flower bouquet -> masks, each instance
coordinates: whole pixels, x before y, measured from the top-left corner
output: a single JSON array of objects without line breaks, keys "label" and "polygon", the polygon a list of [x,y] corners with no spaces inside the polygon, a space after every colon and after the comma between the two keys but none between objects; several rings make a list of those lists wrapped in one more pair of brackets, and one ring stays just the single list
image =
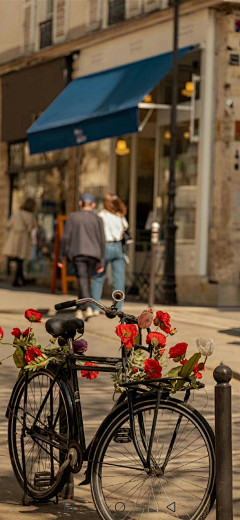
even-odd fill
[{"label": "flower bouquet", "polygon": [[[187,351],[188,343],[182,342],[168,349],[166,345],[168,336],[176,335],[176,328],[172,328],[170,322],[170,315],[161,311],[157,312],[154,319],[152,309],[142,312],[138,320],[138,327],[134,324],[121,324],[117,326],[115,332],[120,337],[122,346],[126,349],[127,358],[126,373],[127,381],[139,383],[148,380],[158,380],[163,377],[170,379],[166,386],[174,393],[183,388],[198,388],[197,380],[201,379],[205,366],[207,358],[213,351],[213,340],[200,338],[196,341],[198,351],[187,360]],[[69,347],[64,340],[56,344],[56,339],[51,338],[48,346],[44,349],[37,342],[32,327],[33,323],[41,323],[42,317],[41,313],[33,309],[28,309],[25,313],[25,317],[31,324],[26,330],[22,331],[18,328],[13,328],[12,334],[14,338],[11,344],[14,348],[13,357],[16,367],[20,369],[20,377],[26,370],[33,371],[45,367],[51,362],[59,365],[64,362],[69,354]],[[76,362],[84,368],[81,372],[82,377],[92,380],[98,376],[99,371],[88,371],[87,366],[98,366],[94,363],[84,362],[80,359]],[[76,338],[73,342],[74,353],[84,356],[88,346],[86,340]],[[112,375],[115,392],[121,392],[122,374],[122,363],[117,364],[118,372]],[[143,329],[147,329],[146,340],[147,348],[140,345]],[[177,364],[168,371],[167,367],[169,359]],[[0,343],[7,344],[3,342],[4,332],[0,326]],[[153,322],[155,326],[155,331],[149,331]],[[203,354],[205,360],[199,362]]]},{"label": "flower bouquet", "polygon": [[[129,350],[126,373],[127,381],[134,381],[140,383],[147,380],[157,380],[163,378],[171,378],[171,381],[166,386],[170,387],[171,392],[174,393],[184,388],[200,388],[196,381],[202,378],[202,373],[205,369],[207,357],[212,354],[214,347],[213,339],[206,339],[200,338],[196,340],[198,351],[188,359],[186,359],[188,344],[184,342],[178,343],[169,349],[166,348],[167,337],[175,335],[177,331],[176,328],[172,328],[170,322],[170,315],[161,311],[157,312],[154,319],[152,309],[142,312],[138,320],[138,326],[130,324],[124,324],[116,326],[116,333],[121,339],[122,345]],[[122,372],[122,367],[119,363],[119,370],[117,374],[112,375],[114,382],[115,392],[121,392]],[[142,329],[147,329],[146,342],[149,352],[147,358],[145,350],[140,349],[141,345],[137,348],[139,342]],[[166,368],[170,359],[178,365],[169,370]],[[156,328],[153,333],[149,329],[153,322]],[[188,379],[188,382],[181,380],[173,378],[183,378]],[[203,362],[199,362],[202,354],[205,358]]]}]

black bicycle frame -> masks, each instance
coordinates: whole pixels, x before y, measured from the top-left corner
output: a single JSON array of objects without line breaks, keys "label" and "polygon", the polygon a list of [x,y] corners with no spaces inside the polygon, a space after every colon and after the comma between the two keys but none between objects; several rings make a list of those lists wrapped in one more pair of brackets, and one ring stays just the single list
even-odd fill
[{"label": "black bicycle frame", "polygon": [[[59,449],[61,453],[61,460],[64,460],[64,455],[68,450],[68,443],[66,443],[66,437],[54,431],[60,412],[60,406],[53,423],[53,407],[52,390],[55,383],[60,377],[62,373],[66,374],[71,388],[75,410],[74,416],[76,420],[77,433],[74,439],[70,439],[78,442],[81,447],[83,454],[83,460],[87,461],[89,452],[93,441],[86,447],[85,436],[77,372],[83,370],[83,366],[77,364],[77,361],[93,361],[108,364],[108,366],[88,366],[86,370],[91,371],[118,373],[118,368],[115,366],[122,361],[122,386],[128,387],[124,395],[124,399],[122,393],[115,405],[116,406],[121,402],[127,398],[128,404],[131,435],[135,449],[146,471],[151,471],[151,462],[155,463],[152,457],[152,448],[156,427],[160,401],[163,393],[163,383],[169,382],[170,378],[162,378],[157,380],[141,381],[141,385],[145,385],[156,390],[156,403],[149,442],[147,443],[143,418],[142,413],[138,414],[138,422],[140,429],[140,433],[145,453],[143,454],[137,438],[134,413],[134,402],[136,395],[144,390],[138,388],[136,383],[132,382],[126,382],[126,374],[128,350],[122,343],[121,348],[122,356],[113,358],[109,357],[88,356],[75,354],[69,354],[68,358],[59,366],[40,407],[32,426],[32,435],[36,442],[42,441],[50,446],[50,454],[46,448],[47,453],[51,456],[54,447]],[[52,439],[47,439],[37,431],[36,424],[50,395],[50,417],[48,427],[48,433],[60,441],[58,444]],[[169,448],[164,462],[161,468],[157,469],[164,471],[171,455],[182,418],[180,414],[174,430]],[[28,378],[26,374],[25,379],[24,406],[24,421],[21,441],[23,457],[24,459],[24,444],[23,437],[25,436],[26,422],[26,416],[27,390]],[[139,344],[133,347],[137,349],[142,348],[148,352],[151,357],[152,353],[150,349],[141,345],[142,338],[140,333],[140,339]],[[23,471],[24,481],[26,481],[26,470],[25,463],[23,460]],[[184,401],[188,400],[191,391],[187,391]],[[51,466],[51,474],[53,474],[53,463]]]}]

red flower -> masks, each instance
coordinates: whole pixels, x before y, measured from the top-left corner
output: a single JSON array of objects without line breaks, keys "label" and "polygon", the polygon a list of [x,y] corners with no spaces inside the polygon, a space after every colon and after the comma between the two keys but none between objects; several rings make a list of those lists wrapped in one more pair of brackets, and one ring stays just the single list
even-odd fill
[{"label": "red flower", "polygon": [[170,333],[168,334],[173,335],[177,333],[177,329],[175,328],[174,328],[168,332]]},{"label": "red flower", "polygon": [[134,374],[136,374],[138,370],[134,367],[132,367],[132,370]]},{"label": "red flower", "polygon": [[28,365],[31,361],[35,360],[36,356],[43,357],[42,352],[37,348],[33,347],[29,347],[25,355],[25,359]]},{"label": "red flower", "polygon": [[187,343],[181,342],[183,343],[179,343],[169,349],[169,357],[171,358],[175,358],[183,356],[186,352],[188,345]]},{"label": "red flower", "polygon": [[199,364],[197,363],[193,370],[194,376],[198,378],[199,379],[203,378],[202,377],[202,373],[201,375],[200,371],[205,371],[205,367],[204,363],[199,363]]},{"label": "red flower", "polygon": [[[99,372],[100,371],[94,371],[82,370],[81,373],[82,377],[86,377],[88,379],[92,380],[96,378],[98,376]],[[85,366],[97,366],[97,364],[89,362],[85,362],[84,365]]]},{"label": "red flower", "polygon": [[32,329],[30,327],[28,328],[24,331],[22,333],[23,336],[28,337]]},{"label": "red flower", "polygon": [[154,321],[155,326],[160,326],[161,329],[168,334],[169,333],[171,328],[170,321],[170,315],[161,311],[159,311],[156,313],[156,317]]},{"label": "red flower", "polygon": [[161,378],[162,374],[162,368],[159,363],[159,362],[155,360],[150,358],[151,359],[146,359],[144,362],[144,370],[148,376],[152,379],[154,379]]},{"label": "red flower", "polygon": [[144,310],[141,314],[138,319],[138,326],[143,329],[149,328],[151,326],[153,319],[153,313],[152,309],[148,309],[150,310]]},{"label": "red flower", "polygon": [[4,333],[2,328],[0,326],[0,340],[2,340],[4,336]]},{"label": "red flower", "polygon": [[116,333],[121,339],[126,348],[132,348],[133,344],[134,344],[135,338],[138,334],[138,330],[136,326],[137,325],[132,324],[124,325],[126,324],[121,324],[116,327],[115,331]]},{"label": "red flower", "polygon": [[152,332],[148,334],[146,338],[146,342],[147,344],[151,344],[151,342],[153,339],[157,339],[159,348],[160,347],[165,347],[166,343],[166,338],[163,334],[156,332]]},{"label": "red flower", "polygon": [[11,335],[13,335],[15,338],[20,339],[20,337],[22,333],[20,329],[18,328],[13,328],[13,332],[12,330]]},{"label": "red flower", "polygon": [[29,309],[25,311],[25,315],[26,319],[27,319],[31,322],[37,322],[41,323],[42,315],[41,313],[33,309]]},{"label": "red flower", "polygon": [[165,349],[164,348],[159,350],[159,355],[162,355],[164,353]]},{"label": "red flower", "polygon": [[188,360],[186,359],[182,359],[184,360],[180,360],[180,364],[184,365],[185,364],[186,364]]}]

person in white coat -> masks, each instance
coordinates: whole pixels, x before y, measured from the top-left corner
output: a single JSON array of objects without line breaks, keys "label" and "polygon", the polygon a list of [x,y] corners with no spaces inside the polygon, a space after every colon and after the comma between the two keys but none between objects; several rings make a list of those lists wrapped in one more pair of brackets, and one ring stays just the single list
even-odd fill
[{"label": "person in white coat", "polygon": [[34,224],[34,217],[35,201],[31,198],[27,198],[25,202],[20,209],[13,213],[9,219],[7,224],[8,236],[7,240],[3,249],[3,255],[11,259],[16,261],[16,271],[13,286],[17,287],[21,285],[25,285],[26,283],[23,272],[23,260],[31,260],[31,234]]}]

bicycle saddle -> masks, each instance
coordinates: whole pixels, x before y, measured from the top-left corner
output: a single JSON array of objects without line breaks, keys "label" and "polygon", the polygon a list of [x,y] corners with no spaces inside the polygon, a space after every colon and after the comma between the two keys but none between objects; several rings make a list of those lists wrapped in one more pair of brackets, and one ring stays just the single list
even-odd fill
[{"label": "bicycle saddle", "polygon": [[83,334],[84,330],[84,324],[83,320],[77,318],[63,319],[56,317],[48,319],[45,325],[46,331],[54,337],[56,338],[60,336],[67,338],[74,338],[76,332]]}]

